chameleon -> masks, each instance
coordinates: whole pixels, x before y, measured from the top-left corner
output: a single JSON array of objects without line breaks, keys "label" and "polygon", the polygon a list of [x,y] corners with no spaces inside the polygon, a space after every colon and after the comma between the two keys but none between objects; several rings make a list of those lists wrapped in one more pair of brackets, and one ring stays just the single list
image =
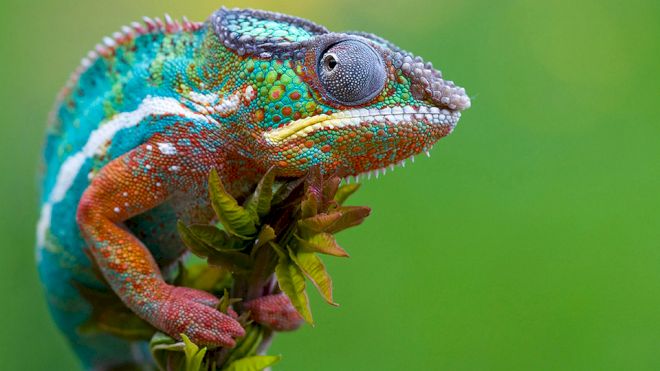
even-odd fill
[{"label": "chameleon", "polygon": [[[208,175],[214,168],[230,193],[237,198],[246,195],[270,167],[283,177],[299,177],[314,166],[345,179],[379,173],[425,151],[453,131],[463,111],[471,105],[464,89],[444,77],[433,65],[377,36],[361,32],[333,32],[308,20],[273,12],[222,7],[203,22],[154,18],[132,23],[99,43],[82,61],[59,94],[49,120],[43,152],[41,206],[37,229],[37,264],[50,313],[81,362],[82,369],[108,369],[128,365],[149,365],[144,342],[128,341],[109,334],[80,332],[80,326],[90,318],[92,303],[81,294],[80,288],[116,294],[130,310],[159,330],[179,340],[182,333],[200,345],[231,347],[245,332],[235,318],[216,310],[217,299],[209,293],[172,285],[167,272],[187,251],[177,234],[176,223],[212,223],[214,214],[208,200]],[[293,323],[280,323],[277,330],[295,327],[289,300],[280,296],[249,303],[254,314],[281,307],[281,318]]]}]

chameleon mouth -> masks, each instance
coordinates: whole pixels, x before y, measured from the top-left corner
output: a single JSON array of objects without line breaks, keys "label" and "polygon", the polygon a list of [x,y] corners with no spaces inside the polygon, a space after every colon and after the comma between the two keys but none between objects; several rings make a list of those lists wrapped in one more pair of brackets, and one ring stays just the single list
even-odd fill
[{"label": "chameleon mouth", "polygon": [[322,114],[296,120],[284,126],[265,133],[264,137],[271,143],[279,143],[301,137],[305,137],[309,134],[318,130],[331,130],[336,128],[357,127],[366,124],[383,124],[398,125],[407,123],[411,124],[422,123],[430,125],[440,125],[449,127],[449,133],[453,130],[462,114],[458,111],[422,106],[418,107],[406,106],[404,107],[391,107],[376,109],[357,109],[337,112],[332,114]]}]

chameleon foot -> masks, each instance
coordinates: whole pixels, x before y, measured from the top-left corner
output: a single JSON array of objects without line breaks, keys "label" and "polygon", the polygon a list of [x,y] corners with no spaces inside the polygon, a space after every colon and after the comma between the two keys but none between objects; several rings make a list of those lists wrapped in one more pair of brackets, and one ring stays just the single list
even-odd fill
[{"label": "chameleon foot", "polygon": [[186,334],[197,345],[232,347],[236,344],[234,338],[245,336],[245,331],[237,321],[215,309],[216,299],[207,293],[187,288],[170,286],[170,294],[168,299],[164,302],[157,315],[156,326],[175,338],[180,339],[180,333]]},{"label": "chameleon foot", "polygon": [[254,321],[270,328],[276,331],[291,331],[296,329],[302,324],[303,319],[292,305],[289,299],[283,292],[279,294],[266,296],[249,301],[245,304],[245,308],[251,311],[251,316]]}]

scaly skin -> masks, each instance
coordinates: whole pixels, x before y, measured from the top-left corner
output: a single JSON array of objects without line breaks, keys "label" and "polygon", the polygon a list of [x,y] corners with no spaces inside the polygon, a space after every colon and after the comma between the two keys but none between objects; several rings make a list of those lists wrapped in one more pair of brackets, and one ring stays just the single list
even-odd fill
[{"label": "scaly skin", "polygon": [[[430,148],[436,141],[450,133],[470,101],[462,88],[442,79],[440,72],[386,41],[369,34],[332,33],[306,20],[262,11],[221,9],[203,23],[146,20],[144,25],[135,23],[107,39],[85,58],[60,95],[51,122],[45,146],[42,209],[38,227],[38,251],[39,269],[53,317],[73,344],[85,367],[107,367],[140,358],[140,347],[108,335],[79,334],[76,329],[90,316],[90,305],[83,300],[72,283],[98,290],[112,289],[130,309],[157,328],[175,337],[184,332],[196,343],[231,347],[244,331],[234,319],[214,309],[216,299],[207,293],[169,285],[161,270],[179,258],[184,251],[176,233],[175,221],[208,223],[214,215],[207,202],[207,176],[214,167],[233,196],[240,197],[250,190],[266,169],[275,166],[280,176],[299,176],[312,166],[346,177],[383,169]],[[299,323],[286,299],[279,296],[249,303],[254,319],[279,331],[295,328]],[[95,277],[87,250],[103,274],[106,283]]]}]

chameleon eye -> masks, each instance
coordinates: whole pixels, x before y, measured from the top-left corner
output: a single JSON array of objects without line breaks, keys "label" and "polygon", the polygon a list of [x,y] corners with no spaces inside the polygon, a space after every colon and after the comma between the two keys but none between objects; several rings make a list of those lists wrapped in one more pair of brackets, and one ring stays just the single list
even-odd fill
[{"label": "chameleon eye", "polygon": [[317,64],[317,72],[321,83],[327,95],[333,100],[345,105],[357,105],[369,101],[379,93],[385,85],[386,75],[383,61],[377,52],[370,46],[360,41],[354,40],[345,40],[332,45],[321,54]]}]

